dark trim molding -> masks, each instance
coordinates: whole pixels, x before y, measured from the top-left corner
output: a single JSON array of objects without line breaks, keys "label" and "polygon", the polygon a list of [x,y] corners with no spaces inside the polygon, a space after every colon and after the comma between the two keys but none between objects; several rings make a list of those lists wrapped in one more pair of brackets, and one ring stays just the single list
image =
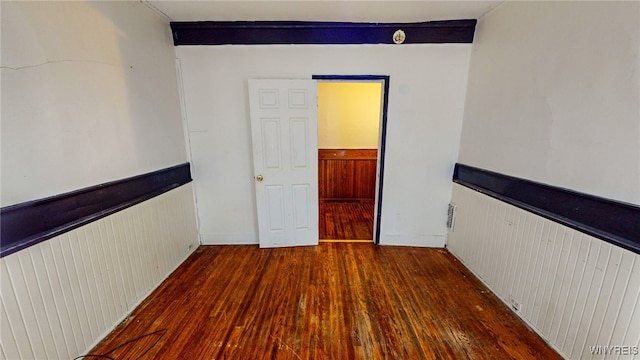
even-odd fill
[{"label": "dark trim molding", "polygon": [[362,161],[377,160],[378,149],[332,149],[318,148],[318,156],[319,160],[326,160],[349,161]]},{"label": "dark trim molding", "polygon": [[452,181],[562,224],[636,253],[640,253],[640,207],[636,205],[625,203],[535,182],[528,180],[497,173],[461,164],[456,164]]},{"label": "dark trim molding", "polygon": [[375,215],[377,227],[376,226],[373,242],[377,245],[380,241],[380,228],[382,213],[383,190],[385,163],[386,139],[387,118],[389,102],[389,88],[390,76],[386,75],[313,75],[311,79],[330,81],[383,81],[383,98],[382,121],[380,129],[380,143],[378,151],[379,175],[378,180],[378,204]]},{"label": "dark trim molding", "polygon": [[0,208],[0,258],[104,217],[154,197],[192,181],[189,163],[187,163],[141,175],[98,185],[51,197]]},{"label": "dark trim molding", "polygon": [[170,22],[175,46],[184,45],[256,45],[279,44],[394,44],[392,37],[395,31],[400,29],[404,31],[406,35],[405,44],[444,43],[472,43],[477,20],[472,19],[454,20],[409,23],[365,23],[331,22],[281,21],[239,21],[235,22],[221,21],[186,22]]}]

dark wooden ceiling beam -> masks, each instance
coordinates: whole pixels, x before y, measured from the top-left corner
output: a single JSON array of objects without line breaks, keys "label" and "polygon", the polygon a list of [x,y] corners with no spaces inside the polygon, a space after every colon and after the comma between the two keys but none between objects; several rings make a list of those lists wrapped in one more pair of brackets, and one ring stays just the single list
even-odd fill
[{"label": "dark wooden ceiling beam", "polygon": [[222,22],[216,21],[194,22],[171,22],[171,27],[175,45],[254,45],[289,44],[394,44],[393,35],[398,30],[402,30],[406,35],[405,44],[452,43],[472,43],[477,20],[473,19],[455,20],[410,23],[372,23],[326,22],[279,21],[255,21]]}]

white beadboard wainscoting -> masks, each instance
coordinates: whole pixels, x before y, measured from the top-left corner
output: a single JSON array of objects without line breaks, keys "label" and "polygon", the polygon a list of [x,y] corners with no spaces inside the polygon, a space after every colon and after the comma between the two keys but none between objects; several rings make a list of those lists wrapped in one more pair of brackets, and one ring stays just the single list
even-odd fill
[{"label": "white beadboard wainscoting", "polygon": [[146,201],[0,259],[0,302],[1,359],[70,359],[87,352],[120,322],[183,261],[198,245],[198,240],[191,182]]},{"label": "white beadboard wainscoting", "polygon": [[[448,237],[448,249],[521,318],[566,359],[640,359],[640,355],[634,354],[640,343],[640,255],[634,253],[460,185],[454,184],[452,200],[456,207],[454,226]],[[621,346],[610,349],[609,355],[592,355],[590,346]]]}]

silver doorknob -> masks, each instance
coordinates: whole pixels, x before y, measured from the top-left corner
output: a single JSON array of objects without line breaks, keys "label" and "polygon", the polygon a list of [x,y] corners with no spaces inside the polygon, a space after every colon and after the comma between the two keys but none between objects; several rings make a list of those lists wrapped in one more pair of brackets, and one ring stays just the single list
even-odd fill
[{"label": "silver doorknob", "polygon": [[260,182],[264,180],[262,179],[264,179],[262,175],[257,175],[256,178],[257,181]]}]

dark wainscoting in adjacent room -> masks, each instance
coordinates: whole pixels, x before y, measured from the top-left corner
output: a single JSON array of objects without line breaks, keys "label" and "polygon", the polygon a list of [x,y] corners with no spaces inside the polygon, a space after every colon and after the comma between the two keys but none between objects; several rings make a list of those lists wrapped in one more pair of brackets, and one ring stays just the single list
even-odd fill
[{"label": "dark wainscoting in adjacent room", "polygon": [[375,199],[376,172],[377,160],[377,149],[318,149],[319,161],[319,166],[318,170],[319,178],[319,195],[320,199],[342,200],[363,199]]}]

